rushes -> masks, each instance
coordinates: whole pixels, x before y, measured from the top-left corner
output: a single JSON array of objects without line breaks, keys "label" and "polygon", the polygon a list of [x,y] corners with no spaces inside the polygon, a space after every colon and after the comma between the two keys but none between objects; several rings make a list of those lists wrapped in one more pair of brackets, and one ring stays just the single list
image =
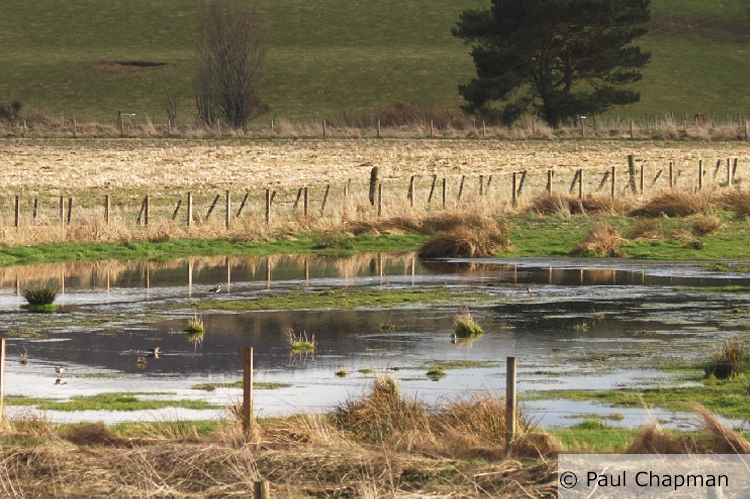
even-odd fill
[{"label": "rushes", "polygon": [[736,336],[727,341],[727,343],[714,354],[704,367],[706,376],[714,376],[718,379],[730,379],[747,371],[748,365],[750,365],[750,351],[746,345],[740,341]]},{"label": "rushes", "polygon": [[183,332],[189,335],[201,335],[201,336],[205,333],[205,329],[202,317],[195,315],[193,317],[187,320],[183,328]]},{"label": "rushes", "polygon": [[58,293],[58,289],[52,282],[40,285],[32,285],[25,287],[22,291],[22,296],[27,300],[28,304],[26,307],[29,311],[44,312],[54,312],[58,307],[54,303]]},{"label": "rushes", "polygon": [[454,337],[463,339],[478,338],[484,334],[483,328],[476,322],[467,309],[465,309],[461,314],[454,317]]},{"label": "rushes", "polygon": [[315,352],[316,348],[315,336],[313,335],[309,340],[305,331],[299,335],[295,334],[292,328],[288,328],[286,332],[287,341],[293,353],[310,353]]}]

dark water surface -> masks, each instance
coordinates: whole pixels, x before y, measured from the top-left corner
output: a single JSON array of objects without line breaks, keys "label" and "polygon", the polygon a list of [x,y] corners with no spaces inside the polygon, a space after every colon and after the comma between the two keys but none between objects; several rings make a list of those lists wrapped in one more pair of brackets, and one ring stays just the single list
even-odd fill
[{"label": "dark water surface", "polygon": [[[7,393],[60,398],[111,391],[168,392],[175,398],[198,398],[219,404],[236,403],[242,392],[224,387],[209,393],[190,389],[195,383],[237,381],[241,376],[242,348],[255,347],[256,380],[285,383],[290,387],[258,391],[257,410],[262,415],[327,409],[371,386],[373,373],[387,372],[399,379],[402,390],[431,402],[469,394],[477,390],[504,391],[505,357],[518,356],[520,393],[557,388],[605,389],[630,385],[656,385],[671,382],[671,376],[658,368],[663,364],[698,362],[718,343],[731,336],[748,337],[750,295],[713,288],[725,286],[750,286],[750,278],[743,273],[711,272],[698,263],[559,259],[493,259],[420,262],[411,252],[387,255],[361,255],[351,258],[280,256],[265,258],[199,258],[161,262],[113,262],[46,265],[0,269],[0,331],[8,340]],[[446,288],[455,292],[478,291],[480,299],[469,304],[471,313],[487,333],[474,343],[452,341],[452,319],[465,304],[459,299],[394,309],[318,310],[201,313],[207,331],[201,341],[191,341],[180,331],[192,313],[190,301],[245,299],[292,291],[319,293],[338,288],[364,288],[385,290]],[[622,424],[641,424],[647,416],[675,421],[675,416],[639,410],[613,410],[585,404],[546,401],[528,404],[544,425],[576,423],[567,417],[580,413],[614,411],[626,417]],[[55,281],[64,291],[57,300],[62,310],[54,314],[28,314],[19,308],[24,302],[18,291],[31,282]],[[49,416],[61,420],[117,420],[211,417],[220,413],[173,410],[144,413],[54,413]],[[318,344],[316,354],[291,355],[285,334],[289,329],[315,337]],[[424,375],[431,364],[457,361],[474,363],[472,368],[446,369],[446,376],[436,382]],[[158,358],[147,358],[145,367],[136,361],[157,345],[164,351]],[[55,384],[54,365],[68,368],[60,384]],[[28,351],[29,364],[21,367],[18,357]],[[395,325],[395,331],[381,330],[387,322]],[[342,379],[334,374],[341,368],[349,373]]]}]

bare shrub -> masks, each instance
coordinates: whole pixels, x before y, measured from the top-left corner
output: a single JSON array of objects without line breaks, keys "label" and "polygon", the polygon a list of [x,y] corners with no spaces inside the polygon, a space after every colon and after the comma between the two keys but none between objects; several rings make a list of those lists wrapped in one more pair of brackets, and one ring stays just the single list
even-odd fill
[{"label": "bare shrub", "polygon": [[198,11],[197,39],[198,51],[196,66],[196,97],[199,117],[204,124],[212,126],[221,120],[236,129],[241,129],[251,120],[268,112],[269,108],[260,101],[260,75],[265,49],[261,33],[261,21],[254,9],[236,0],[208,0]]},{"label": "bare shrub", "polygon": [[595,222],[587,238],[587,239],[574,248],[570,253],[574,256],[583,256],[591,254],[608,257],[615,257],[622,256],[622,252],[619,249],[620,244],[626,241],[618,232],[612,224]]}]

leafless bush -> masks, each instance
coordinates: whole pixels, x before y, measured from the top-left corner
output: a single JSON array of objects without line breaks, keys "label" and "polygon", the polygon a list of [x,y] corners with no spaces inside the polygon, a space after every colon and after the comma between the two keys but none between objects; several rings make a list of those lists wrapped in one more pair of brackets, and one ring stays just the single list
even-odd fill
[{"label": "leafless bush", "polygon": [[196,96],[199,118],[205,125],[212,126],[221,120],[235,129],[241,129],[251,120],[268,112],[268,106],[262,103],[260,97],[260,72],[265,53],[260,19],[254,9],[236,0],[209,0],[199,9],[197,35],[198,52],[196,66]]}]

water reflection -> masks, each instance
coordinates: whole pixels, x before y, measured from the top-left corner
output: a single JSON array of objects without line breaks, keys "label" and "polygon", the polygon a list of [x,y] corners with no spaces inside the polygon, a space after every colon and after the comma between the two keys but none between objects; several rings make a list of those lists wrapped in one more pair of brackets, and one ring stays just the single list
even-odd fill
[{"label": "water reflection", "polygon": [[[420,261],[410,251],[393,254],[362,254],[351,258],[298,256],[190,258],[170,261],[74,263],[0,268],[0,330],[9,340],[9,357],[28,351],[28,368],[14,363],[7,391],[34,396],[67,396],[106,390],[175,391],[183,396],[217,397],[221,394],[195,394],[190,385],[208,379],[239,380],[243,347],[254,346],[259,377],[265,381],[292,383],[292,387],[261,396],[261,406],[269,413],[330,406],[371,380],[364,372],[388,371],[401,378],[404,391],[429,399],[503,384],[505,356],[519,356],[519,390],[553,388],[610,387],[639,378],[661,376],[652,366],[678,356],[684,361],[697,360],[709,346],[731,335],[747,335],[750,325],[739,311],[750,307],[745,295],[701,290],[703,286],[750,285],[750,279],[739,273],[712,273],[695,264],[598,260],[507,259]],[[475,342],[451,341],[453,318],[461,304],[458,299],[435,304],[378,309],[232,312],[208,311],[201,316],[206,333],[184,333],[185,322],[195,315],[186,299],[251,299],[289,291],[321,292],[331,288],[411,288],[418,290],[447,286],[449,290],[476,291],[486,298],[471,311],[487,333]],[[57,279],[65,293],[60,299],[62,313],[41,317],[19,312],[19,290],[30,283]],[[316,353],[294,354],[284,333],[289,329],[316,337]],[[450,370],[436,383],[425,374],[436,361],[474,363],[472,368]],[[55,387],[53,366],[67,365],[70,373]],[[352,375],[336,379],[335,371],[344,368]],[[96,378],[100,373],[113,374],[115,381]]]}]

